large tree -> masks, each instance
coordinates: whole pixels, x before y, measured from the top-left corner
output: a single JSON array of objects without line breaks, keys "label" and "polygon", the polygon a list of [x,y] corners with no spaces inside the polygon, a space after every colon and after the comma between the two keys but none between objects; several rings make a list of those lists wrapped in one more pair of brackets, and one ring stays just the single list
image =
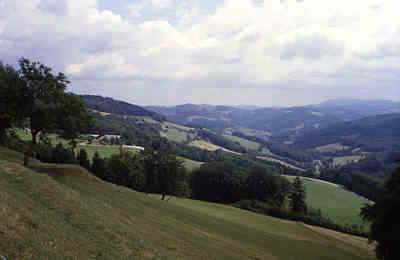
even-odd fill
[{"label": "large tree", "polygon": [[52,69],[39,62],[32,62],[22,57],[19,61],[19,71],[20,77],[23,83],[23,95],[25,116],[28,120],[32,136],[32,143],[36,145],[38,133],[57,133],[64,137],[71,139],[75,138],[78,134],[85,131],[90,127],[91,123],[89,112],[81,99],[77,96],[73,94],[64,92],[69,82],[63,73],[53,74]]},{"label": "large tree", "polygon": [[0,142],[6,134],[7,129],[14,127],[22,122],[26,111],[25,109],[24,92],[24,85],[20,78],[19,72],[9,65],[3,65],[0,61]]},{"label": "large tree", "polygon": [[376,254],[379,259],[390,260],[400,259],[399,237],[400,229],[400,167],[397,167],[392,171],[391,175],[385,184],[382,192],[378,194],[378,198],[375,204],[368,204],[361,210],[361,216],[363,219],[371,222],[370,235],[370,241],[375,241],[377,242],[375,250]]},{"label": "large tree", "polygon": [[146,193],[150,192],[154,192],[161,193],[163,201],[167,195],[183,195],[184,191],[182,185],[185,180],[186,176],[186,171],[183,164],[183,161],[177,158],[173,155],[167,151],[158,151],[148,148],[141,153],[143,157],[144,166],[146,174],[146,180],[145,187]]}]

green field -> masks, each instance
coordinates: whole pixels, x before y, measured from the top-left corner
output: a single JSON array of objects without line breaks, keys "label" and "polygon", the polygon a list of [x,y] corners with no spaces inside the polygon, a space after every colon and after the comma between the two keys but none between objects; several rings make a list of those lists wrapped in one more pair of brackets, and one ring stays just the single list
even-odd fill
[{"label": "green field", "polygon": [[164,129],[160,131],[160,135],[163,137],[165,137],[169,140],[176,142],[181,143],[187,142],[189,134],[184,131],[177,129],[173,127],[169,127],[167,128],[162,128]]},{"label": "green field", "polygon": [[257,150],[259,149],[261,145],[259,143],[242,138],[236,136],[230,135],[222,135],[226,138],[234,142],[237,142],[243,147],[250,150]]},{"label": "green field", "polygon": [[175,142],[182,143],[187,142],[189,137],[194,139],[195,134],[189,132],[194,129],[191,128],[176,124],[169,122],[163,122],[162,125],[162,129],[159,134],[163,137],[165,137],[170,140]]},{"label": "green field", "polygon": [[200,162],[189,159],[183,157],[177,156],[177,158],[183,160],[184,162],[184,167],[190,172],[194,170],[199,168],[203,163],[204,162]]},{"label": "green field", "polygon": [[[115,154],[119,153],[120,147],[119,145],[78,145],[76,151],[77,153],[81,149],[85,149],[87,153],[90,160],[92,159],[96,151],[99,153],[100,157],[104,158],[108,158],[109,157],[113,154]],[[123,149],[128,150],[133,152],[137,152],[141,151],[139,149],[131,148],[124,147]]]},{"label": "green field", "polygon": [[158,195],[149,196],[121,187],[103,182],[78,166],[45,164],[33,160],[33,167],[29,169],[22,166],[22,155],[0,147],[0,254],[9,259],[283,259],[341,259],[374,259],[372,250],[367,248],[367,240],[322,229],[311,228],[300,223],[282,220],[222,205],[191,200],[174,198],[167,202],[161,201]]},{"label": "green field", "polygon": [[315,150],[317,150],[319,152],[332,152],[344,150],[350,148],[347,146],[343,146],[342,144],[338,143],[332,143],[327,145],[316,147]]},{"label": "green field", "polygon": [[348,156],[334,157],[333,160],[333,165],[336,166],[342,166],[350,163],[354,161],[355,162],[360,160],[361,158],[362,160],[362,156],[358,155],[353,155],[355,156]]},{"label": "green field", "polygon": [[[314,208],[322,210],[322,214],[328,217],[338,224],[344,225],[348,224],[351,225],[355,224],[366,226],[363,228],[367,229],[367,226],[364,224],[359,216],[360,208],[363,207],[366,202],[365,200],[353,193],[346,190],[335,184],[309,178],[302,178],[307,193],[306,196],[306,201],[308,205]],[[293,176],[285,176],[292,180],[296,177]]]},{"label": "green field", "polygon": [[168,127],[175,128],[185,131],[195,130],[193,129],[195,128],[192,128],[181,125],[170,122],[165,121],[165,122],[162,123],[163,125]]},{"label": "green field", "polygon": [[[15,128],[14,130],[19,138],[24,141],[30,141],[32,140],[32,136],[29,130],[24,130],[20,128]],[[46,136],[50,139],[51,143],[55,145],[61,142],[64,145],[68,145],[68,141],[67,141],[64,139],[60,138],[55,134],[49,134]],[[39,141],[39,137],[37,137],[38,139]]]}]

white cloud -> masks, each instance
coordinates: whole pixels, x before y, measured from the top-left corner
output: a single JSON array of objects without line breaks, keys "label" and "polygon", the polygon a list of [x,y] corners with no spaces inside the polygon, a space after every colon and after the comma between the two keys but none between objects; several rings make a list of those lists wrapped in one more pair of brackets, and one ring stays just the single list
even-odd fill
[{"label": "white cloud", "polygon": [[[323,0],[283,1],[226,0],[214,5],[214,9],[204,7],[205,1],[190,1],[164,0],[138,1],[127,8],[129,15],[121,13],[101,8],[95,0],[84,1],[76,0],[61,1],[37,0],[33,1],[15,0],[0,0],[0,55],[6,62],[13,63],[21,56],[40,60],[66,72],[73,82],[74,91],[98,93],[96,86],[106,94],[118,95],[118,89],[125,92],[125,98],[141,96],[140,104],[163,103],[169,104],[185,102],[224,103],[255,103],[259,104],[304,103],[347,94],[352,97],[359,95],[376,97],[380,95],[393,96],[399,93],[400,19],[396,11],[400,9],[398,0],[347,0],[327,1]],[[268,93],[273,93],[274,98],[267,97]],[[141,92],[145,88],[153,91],[145,91],[146,95]]]}]

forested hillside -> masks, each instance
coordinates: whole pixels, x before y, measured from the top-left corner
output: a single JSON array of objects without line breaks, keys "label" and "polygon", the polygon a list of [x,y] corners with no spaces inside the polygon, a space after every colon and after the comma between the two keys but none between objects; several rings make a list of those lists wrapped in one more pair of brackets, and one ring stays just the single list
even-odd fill
[{"label": "forested hillside", "polygon": [[400,133],[399,129],[400,123],[400,114],[389,114],[372,116],[352,121],[333,124],[316,130],[305,131],[294,138],[294,141],[297,146],[304,148],[312,148],[338,142],[346,146],[357,148],[358,147],[362,148],[366,151],[376,151],[383,150],[385,146],[389,148],[400,144]]},{"label": "forested hillside", "polygon": [[151,106],[146,108],[162,114],[166,116],[168,120],[184,124],[201,126],[218,131],[225,132],[234,130],[264,138],[277,135],[289,135],[303,129],[317,129],[333,123],[360,119],[364,117],[381,114],[400,112],[400,102],[384,101],[340,100],[331,100],[321,104],[298,107],[286,107],[282,108],[268,107],[246,109],[239,107],[185,104],[172,107]]},{"label": "forested hillside", "polygon": [[148,116],[156,120],[160,121],[164,121],[165,117],[159,114],[152,111],[147,110],[139,106],[131,104],[127,102],[111,99],[113,98],[93,95],[82,95],[81,97],[87,105],[89,109],[109,113],[122,115],[139,116]]}]

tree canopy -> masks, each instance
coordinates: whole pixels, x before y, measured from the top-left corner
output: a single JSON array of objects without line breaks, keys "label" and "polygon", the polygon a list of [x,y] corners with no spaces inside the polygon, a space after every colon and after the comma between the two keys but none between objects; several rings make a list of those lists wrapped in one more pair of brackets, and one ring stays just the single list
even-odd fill
[{"label": "tree canopy", "polygon": [[400,167],[396,167],[392,172],[390,177],[384,185],[382,192],[378,196],[376,203],[372,205],[366,205],[361,212],[361,216],[363,219],[371,222],[370,239],[372,241],[376,241],[377,243],[375,251],[378,258],[380,259],[389,260],[400,259],[400,250],[398,246],[399,239],[398,235],[400,231],[400,225],[399,221],[400,217]]},{"label": "tree canopy", "polygon": [[13,127],[22,122],[27,122],[32,135],[32,143],[36,144],[38,134],[56,133],[65,138],[72,139],[76,137],[81,133],[87,131],[91,125],[92,121],[86,106],[78,96],[71,93],[67,93],[66,89],[69,82],[63,73],[53,74],[51,68],[39,62],[32,62],[25,58],[21,58],[18,62],[19,66],[19,70],[15,70],[12,66],[0,64],[0,115],[1,121],[0,132],[4,135],[6,129]]}]

